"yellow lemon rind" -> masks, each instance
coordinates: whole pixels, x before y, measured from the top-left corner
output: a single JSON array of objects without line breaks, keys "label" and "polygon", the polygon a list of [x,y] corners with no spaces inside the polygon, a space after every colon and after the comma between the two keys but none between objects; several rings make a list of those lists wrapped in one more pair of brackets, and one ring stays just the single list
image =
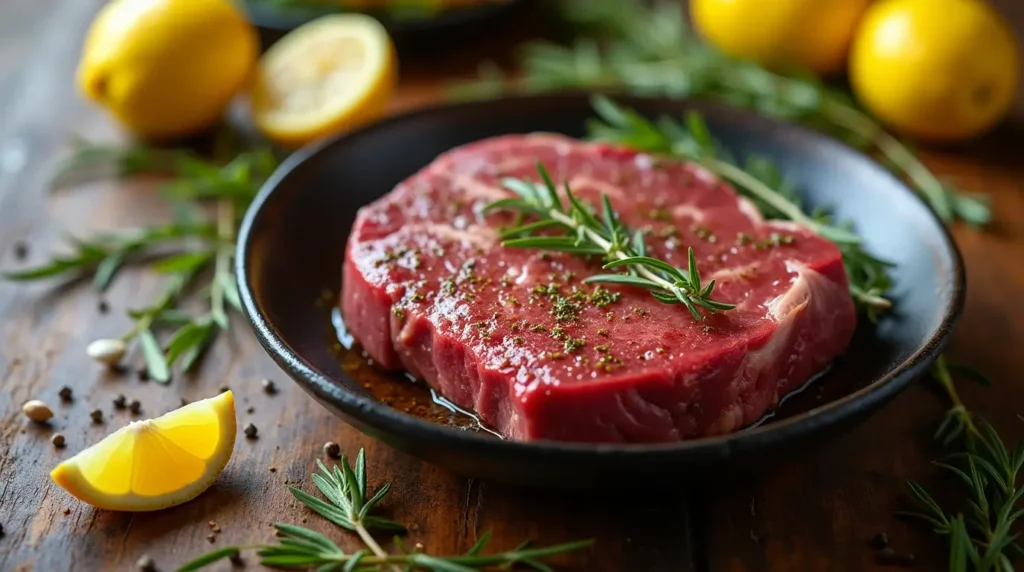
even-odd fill
[{"label": "yellow lemon rind", "polygon": [[[77,461],[84,451],[61,463],[51,471],[50,475],[54,482],[73,496],[83,502],[101,509],[117,511],[145,512],[159,510],[182,504],[197,497],[212,485],[223,470],[232,456],[237,429],[233,393],[229,391],[212,398],[223,400],[223,404],[211,404],[218,413],[219,431],[222,442],[218,444],[217,453],[210,459],[202,476],[181,489],[173,492],[156,496],[139,495],[134,493],[120,494],[111,494],[95,488],[82,474]],[[166,414],[172,416],[177,410]],[[231,413],[226,415],[222,408]],[[127,430],[127,426],[117,431]]]},{"label": "yellow lemon rind", "polygon": [[[397,59],[394,47],[384,28],[372,17],[350,13],[325,16],[294,30],[268,49],[261,60],[257,70],[252,92],[252,112],[255,125],[265,136],[284,146],[297,147],[323,137],[368,123],[382,116],[397,80]],[[287,58],[305,42],[310,41],[320,34],[334,34],[359,37],[366,48],[364,70],[358,84],[351,92],[330,101],[326,108],[308,113],[289,113],[269,103],[264,95],[266,70],[270,62],[280,58]]]}]

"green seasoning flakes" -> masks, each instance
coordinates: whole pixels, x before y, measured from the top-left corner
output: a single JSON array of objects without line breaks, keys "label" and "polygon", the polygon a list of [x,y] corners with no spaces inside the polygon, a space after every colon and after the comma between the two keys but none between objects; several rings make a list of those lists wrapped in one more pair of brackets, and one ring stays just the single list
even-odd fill
[{"label": "green seasoning flakes", "polygon": [[710,243],[717,243],[717,238],[714,234],[709,228],[702,226],[695,226],[692,230],[695,235],[700,239]]},{"label": "green seasoning flakes", "polygon": [[588,302],[602,309],[610,304],[618,301],[620,297],[620,293],[614,293],[599,286],[597,286],[588,298]]},{"label": "green seasoning flakes", "polygon": [[765,250],[782,245],[788,245],[793,243],[795,239],[790,235],[782,235],[772,232],[768,238],[758,241],[754,245],[755,250]]},{"label": "green seasoning flakes", "polygon": [[405,311],[401,307],[395,306],[392,309],[392,314],[400,320],[405,320]]},{"label": "green seasoning flakes", "polygon": [[586,345],[585,339],[579,338],[569,338],[564,341],[563,347],[564,353],[571,354],[582,348]]},{"label": "green seasoning flakes", "polygon": [[550,312],[555,318],[556,322],[562,323],[566,323],[575,321],[582,309],[582,305],[561,296],[556,296]]},{"label": "green seasoning flakes", "polygon": [[614,356],[606,354],[599,358],[596,363],[596,369],[607,372],[611,372],[614,368],[623,364],[622,360]]},{"label": "green seasoning flakes", "polygon": [[665,221],[672,221],[672,213],[668,209],[660,208],[650,210],[646,213],[646,217],[654,220]]},{"label": "green seasoning flakes", "polygon": [[533,286],[530,293],[539,296],[544,296],[553,297],[559,295],[560,291],[560,287],[556,283],[551,283],[546,286],[539,284]]}]

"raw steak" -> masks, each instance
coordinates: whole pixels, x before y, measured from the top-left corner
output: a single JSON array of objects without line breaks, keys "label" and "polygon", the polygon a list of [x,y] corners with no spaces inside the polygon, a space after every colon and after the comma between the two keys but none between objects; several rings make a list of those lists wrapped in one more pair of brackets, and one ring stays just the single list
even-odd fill
[{"label": "raw steak", "polygon": [[[759,419],[787,393],[801,386],[845,349],[855,328],[855,315],[840,254],[833,244],[793,224],[763,220],[755,206],[702,168],[686,163],[666,162],[619,147],[578,141],[558,135],[535,134],[494,137],[451,150],[382,198],[360,210],[349,239],[343,273],[342,311],[349,329],[372,358],[387,368],[406,369],[460,406],[475,410],[486,423],[510,439],[597,442],[665,442],[734,431]],[[508,176],[538,180],[536,162],[543,161],[557,183],[566,179],[576,194],[592,205],[605,193],[628,227],[647,230],[650,253],[685,270],[687,246],[694,247],[703,280],[717,279],[713,299],[738,305],[735,309],[694,321],[684,306],[664,304],[637,287],[586,285],[580,279],[600,271],[600,264],[569,255],[501,247],[498,228],[514,224],[512,213],[480,214],[484,204],[512,195],[500,186],[500,178]]]}]

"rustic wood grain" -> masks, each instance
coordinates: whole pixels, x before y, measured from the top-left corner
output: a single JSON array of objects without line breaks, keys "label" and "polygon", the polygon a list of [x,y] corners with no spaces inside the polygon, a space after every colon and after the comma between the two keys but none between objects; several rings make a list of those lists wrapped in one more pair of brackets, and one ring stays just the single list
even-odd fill
[{"label": "rustic wood grain", "polygon": [[[212,547],[268,541],[272,522],[304,523],[354,549],[358,544],[296,504],[285,489],[286,482],[305,487],[323,442],[334,439],[349,453],[366,446],[372,483],[390,480],[396,487],[385,509],[412,528],[408,540],[438,554],[467,549],[486,531],[493,532],[495,548],[508,548],[528,537],[551,543],[587,537],[598,539],[596,549],[563,560],[567,571],[700,570],[872,570],[875,554],[866,544],[876,532],[887,531],[895,549],[914,552],[920,571],[944,567],[943,546],[921,527],[896,520],[905,477],[937,482],[928,461],[937,454],[929,438],[946,405],[924,382],[910,388],[870,420],[835,441],[764,468],[756,480],[735,482],[711,491],[632,491],[616,499],[525,491],[464,478],[420,462],[367,439],[334,418],[283,377],[238,319],[231,339],[221,341],[195,378],[176,379],[167,387],[101,371],[84,356],[84,344],[96,337],[119,334],[128,324],[122,310],[144,301],[156,284],[146,275],[129,272],[107,296],[113,309],[106,315],[97,312],[97,297],[84,286],[20,285],[0,282],[0,525],[0,570],[125,570],[146,552],[166,571]],[[167,214],[147,184],[95,183],[53,195],[46,192],[46,178],[71,131],[109,141],[121,136],[103,114],[81,102],[74,94],[72,77],[82,35],[101,0],[0,0],[0,269],[44,260],[68,229],[76,232],[156,221]],[[133,418],[110,405],[117,393],[142,400],[145,417],[165,412],[185,399],[208,397],[226,385],[236,393],[240,423],[254,422],[260,430],[258,440],[239,438],[233,460],[212,489],[186,505],[151,514],[121,514],[93,509],[74,500],[50,482],[47,473],[55,464]],[[964,186],[994,194],[997,220],[993,232],[956,231],[969,270],[969,303],[952,355],[993,375],[995,388],[965,387],[964,398],[1013,438],[1024,433],[1015,413],[1024,409],[1024,384],[1016,382],[1024,364],[1024,307],[1017,298],[1024,290],[1024,196],[1021,133],[1007,128],[975,146],[928,153],[929,163]],[[422,47],[403,53],[403,83],[395,110],[412,108],[438,98],[446,75],[469,75],[482,52],[507,58],[507,47],[522,30],[514,23],[498,28],[470,49],[453,45],[431,53]],[[28,424],[19,406],[31,397],[45,400],[58,414],[48,428]],[[262,393],[259,380],[275,378],[281,391],[273,396]],[[74,388],[74,402],[62,405],[56,393],[63,384]],[[13,245],[23,241],[30,246],[28,261],[16,261]],[[48,441],[56,430],[66,435],[68,447],[57,451]],[[87,413],[96,406],[104,411],[106,422],[93,425]],[[211,519],[223,530],[211,544],[207,539]]]}]

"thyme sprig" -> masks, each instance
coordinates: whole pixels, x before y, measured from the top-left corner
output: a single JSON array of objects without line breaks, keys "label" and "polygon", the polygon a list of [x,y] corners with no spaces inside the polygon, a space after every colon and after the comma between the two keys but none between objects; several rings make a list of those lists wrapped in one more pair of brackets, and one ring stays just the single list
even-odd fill
[{"label": "thyme sprig", "polygon": [[386,552],[370,534],[370,530],[403,533],[405,526],[373,513],[390,491],[390,483],[385,483],[371,495],[367,487],[365,455],[361,449],[353,465],[343,455],[340,468],[336,465],[329,469],[318,460],[319,471],[311,476],[323,498],[312,495],[296,487],[289,487],[291,494],[304,505],[345,530],[355,532],[367,548],[348,553],[326,536],[304,527],[286,524],[276,524],[275,528],[280,538],[276,544],[225,547],[200,556],[179,568],[178,572],[192,572],[224,559],[236,557],[244,550],[255,550],[261,565],[288,569],[307,569],[315,567],[319,571],[342,570],[346,572],[361,572],[403,570],[425,570],[431,572],[473,572],[494,568],[506,570],[519,565],[543,572],[553,570],[541,561],[549,557],[586,548],[593,543],[588,540],[531,549],[527,541],[510,551],[488,554],[483,553],[490,541],[490,533],[483,534],[478,542],[465,553],[446,556],[434,556],[410,549],[398,537],[394,538],[397,553]]},{"label": "thyme sprig", "polygon": [[[662,260],[648,256],[643,232],[630,230],[621,221],[605,194],[601,194],[601,216],[574,195],[567,182],[562,186],[567,203],[563,204],[557,188],[543,164],[538,164],[539,182],[510,178],[503,179],[503,186],[520,197],[498,200],[486,206],[484,212],[497,209],[510,210],[534,216],[536,220],[502,232],[502,245],[507,247],[552,250],[580,255],[596,255],[604,258],[604,269],[625,269],[626,273],[597,274],[585,278],[584,283],[610,283],[646,288],[658,301],[684,305],[696,321],[704,320],[701,308],[713,312],[732,309],[734,305],[711,300],[716,281],[702,283],[692,247],[688,251],[687,270],[682,270]],[[564,233],[558,236],[538,235],[538,231],[559,229]]]},{"label": "thyme sprig", "polygon": [[752,200],[766,218],[789,220],[801,224],[836,244],[842,254],[848,277],[850,293],[860,309],[872,319],[891,308],[892,302],[884,296],[892,286],[888,271],[892,264],[867,253],[860,238],[846,226],[835,224],[824,211],[806,213],[792,185],[785,180],[777,168],[766,158],[755,156],[747,157],[743,163],[723,149],[714,139],[702,117],[696,112],[687,113],[683,122],[664,116],[653,122],[631,109],[623,108],[604,96],[594,96],[593,105],[598,117],[588,124],[589,136],[593,139],[617,143],[640,151],[690,160],[731,182],[738,191]]},{"label": "thyme sprig", "polygon": [[[55,189],[94,176],[112,175],[121,178],[145,174],[165,178],[159,190],[174,210],[174,222],[115,232],[102,232],[87,238],[70,237],[71,253],[54,255],[50,261],[35,267],[3,273],[8,280],[29,281],[59,277],[90,278],[97,293],[106,291],[126,265],[145,264],[165,282],[154,300],[144,307],[127,310],[133,324],[119,339],[122,343],[137,341],[149,378],[166,384],[176,363],[184,373],[192,369],[220,331],[229,329],[228,310],[241,308],[232,263],[236,231],[241,214],[278,163],[272,153],[261,148],[237,152],[226,138],[214,154],[230,158],[226,161],[206,160],[186,150],[153,148],[143,145],[122,146],[99,144],[75,138],[73,153],[57,167],[52,183]],[[157,339],[160,329],[170,331],[163,346]],[[186,311],[185,306],[195,307],[201,301],[202,312]]]},{"label": "thyme sprig", "polygon": [[484,63],[478,80],[453,87],[452,96],[463,98],[490,97],[510,90],[531,93],[565,90],[622,91],[643,95],[711,98],[821,130],[860,149],[876,152],[895,173],[906,178],[945,222],[960,219],[974,225],[986,225],[991,218],[986,196],[963,193],[950,183],[942,181],[921,162],[908,145],[886,131],[877,121],[859,108],[845,90],[827,86],[814,77],[803,73],[780,74],[750,62],[733,60],[701,42],[687,26],[680,2],[662,1],[652,3],[640,0],[562,0],[559,5],[564,18],[589,32],[569,47],[535,40],[522,45],[517,68],[522,72],[511,80],[494,64]]},{"label": "thyme sprig", "polygon": [[931,375],[947,395],[951,405],[934,436],[945,446],[958,445],[962,448],[933,463],[955,477],[967,490],[966,510],[944,508],[923,486],[912,480],[907,481],[908,491],[919,510],[900,514],[925,521],[938,534],[948,539],[950,571],[1006,572],[1014,570],[1013,561],[1024,555],[1024,549],[1017,541],[1019,534],[1013,529],[1024,513],[1021,503],[1024,489],[1019,483],[1024,462],[1024,440],[1011,449],[1003,441],[995,429],[983,418],[967,409],[956,390],[951,368],[941,356],[931,371]]}]

